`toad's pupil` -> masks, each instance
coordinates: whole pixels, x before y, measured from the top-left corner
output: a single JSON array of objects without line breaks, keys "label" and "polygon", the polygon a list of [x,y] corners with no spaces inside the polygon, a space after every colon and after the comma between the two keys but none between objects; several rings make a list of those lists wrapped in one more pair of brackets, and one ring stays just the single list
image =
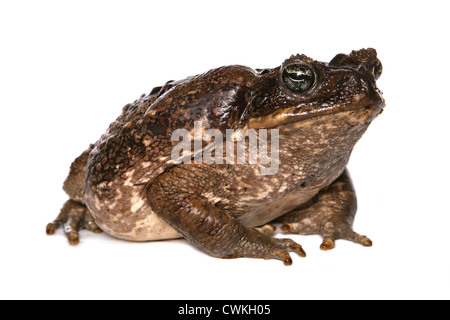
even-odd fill
[{"label": "toad's pupil", "polygon": [[290,78],[295,81],[304,81],[309,79],[310,77],[302,71],[298,71],[294,72],[288,72]]}]

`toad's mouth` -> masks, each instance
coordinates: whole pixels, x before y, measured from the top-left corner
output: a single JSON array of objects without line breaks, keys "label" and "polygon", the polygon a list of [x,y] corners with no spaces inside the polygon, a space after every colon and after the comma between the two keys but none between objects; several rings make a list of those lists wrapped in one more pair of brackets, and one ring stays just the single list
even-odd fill
[{"label": "toad's mouth", "polygon": [[264,128],[267,129],[274,128],[293,123],[300,123],[315,118],[319,118],[323,116],[360,110],[372,110],[373,119],[381,113],[385,106],[385,102],[381,95],[379,95],[379,99],[374,101],[369,101],[360,96],[355,96],[350,103],[346,104],[334,105],[325,104],[319,105],[305,105],[281,109],[271,114],[256,118],[249,119],[249,128],[260,129]]}]

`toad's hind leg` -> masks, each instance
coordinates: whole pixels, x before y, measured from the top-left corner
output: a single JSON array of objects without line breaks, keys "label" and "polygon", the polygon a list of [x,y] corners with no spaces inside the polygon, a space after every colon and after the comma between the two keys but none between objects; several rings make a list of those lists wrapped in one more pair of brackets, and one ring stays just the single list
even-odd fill
[{"label": "toad's hind leg", "polygon": [[84,175],[90,151],[92,150],[93,146],[92,146],[79,156],[71,165],[70,172],[63,186],[64,191],[69,195],[70,199],[63,206],[58,216],[53,222],[48,224],[46,228],[46,233],[49,235],[53,235],[58,228],[62,227],[65,234],[70,244],[75,245],[79,243],[79,237],[78,233],[80,230],[87,229],[97,233],[102,233],[101,229],[96,224],[92,216],[84,202]]},{"label": "toad's hind leg", "polygon": [[102,233],[101,229],[96,225],[87,207],[83,204],[74,200],[68,200],[64,205],[59,215],[53,222],[48,224],[46,230],[47,234],[50,235],[54,234],[56,229],[63,226],[63,230],[68,240],[71,245],[77,245],[79,242],[79,237],[78,232],[81,230],[86,229],[90,230],[95,233]]},{"label": "toad's hind leg", "polygon": [[222,258],[230,258],[245,257],[282,260],[285,265],[290,265],[292,261],[289,252],[296,252],[301,256],[306,256],[300,245],[289,239],[277,239],[268,235],[269,231],[274,231],[271,227],[261,230],[246,227],[236,218],[226,212],[222,211],[204,196],[207,190],[213,189],[212,185],[220,181],[217,177],[209,176],[210,172],[204,172],[199,168],[178,166],[158,177],[149,188],[147,194],[152,209],[160,217],[185,237],[185,239],[212,256]]},{"label": "toad's hind leg", "polygon": [[280,228],[285,232],[307,235],[314,234],[319,234],[324,238],[320,248],[323,250],[329,250],[335,248],[335,240],[340,239],[349,240],[367,247],[372,246],[372,241],[367,237],[354,232],[352,227],[357,208],[356,195],[348,172],[346,169],[341,176],[329,186],[321,191],[313,200],[312,204],[308,207],[295,210],[277,219],[278,222],[286,223]]}]

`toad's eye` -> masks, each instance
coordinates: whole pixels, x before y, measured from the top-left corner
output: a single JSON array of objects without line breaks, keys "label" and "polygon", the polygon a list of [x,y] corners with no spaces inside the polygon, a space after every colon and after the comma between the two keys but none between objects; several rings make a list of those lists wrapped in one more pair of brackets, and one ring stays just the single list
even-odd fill
[{"label": "toad's eye", "polygon": [[305,92],[312,88],[316,81],[316,76],[314,70],[309,66],[305,64],[298,63],[285,66],[282,73],[282,81],[286,88],[292,92],[296,94],[300,94]]},{"label": "toad's eye", "polygon": [[382,65],[379,59],[377,59],[373,67],[372,68],[372,72],[376,80],[381,76],[382,72]]}]

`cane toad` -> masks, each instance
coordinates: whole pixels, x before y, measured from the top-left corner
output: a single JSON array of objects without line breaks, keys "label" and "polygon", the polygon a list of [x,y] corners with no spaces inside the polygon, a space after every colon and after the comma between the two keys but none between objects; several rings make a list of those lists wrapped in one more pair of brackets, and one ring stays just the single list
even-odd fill
[{"label": "cane toad", "polygon": [[[383,69],[374,49],[362,49],[348,54],[338,54],[328,63],[316,61],[304,55],[293,55],[280,66],[272,69],[253,69],[238,65],[226,66],[178,81],[170,81],[124,107],[121,115],[110,125],[105,134],[74,161],[63,187],[69,197],[55,221],[47,225],[47,233],[52,234],[61,226],[72,245],[79,243],[78,231],[82,229],[107,233],[118,238],[137,241],[183,238],[212,256],[223,258],[249,257],[282,260],[287,266],[292,263],[289,251],[305,256],[302,247],[291,239],[274,238],[271,234],[275,228],[270,222],[280,222],[285,233],[322,235],[321,250],[334,249],[336,239],[345,239],[367,246],[373,245],[370,239],[353,231],[352,226],[356,211],[356,195],[346,166],[353,148],[373,120],[384,110],[384,98],[375,83]],[[240,152],[233,142],[241,141],[244,153],[250,155],[253,136],[259,143],[259,152],[267,147],[271,162],[245,157],[236,162]],[[192,152],[178,149],[182,140]],[[174,139],[179,132],[191,135]],[[208,132],[214,136],[206,138]]]}]

